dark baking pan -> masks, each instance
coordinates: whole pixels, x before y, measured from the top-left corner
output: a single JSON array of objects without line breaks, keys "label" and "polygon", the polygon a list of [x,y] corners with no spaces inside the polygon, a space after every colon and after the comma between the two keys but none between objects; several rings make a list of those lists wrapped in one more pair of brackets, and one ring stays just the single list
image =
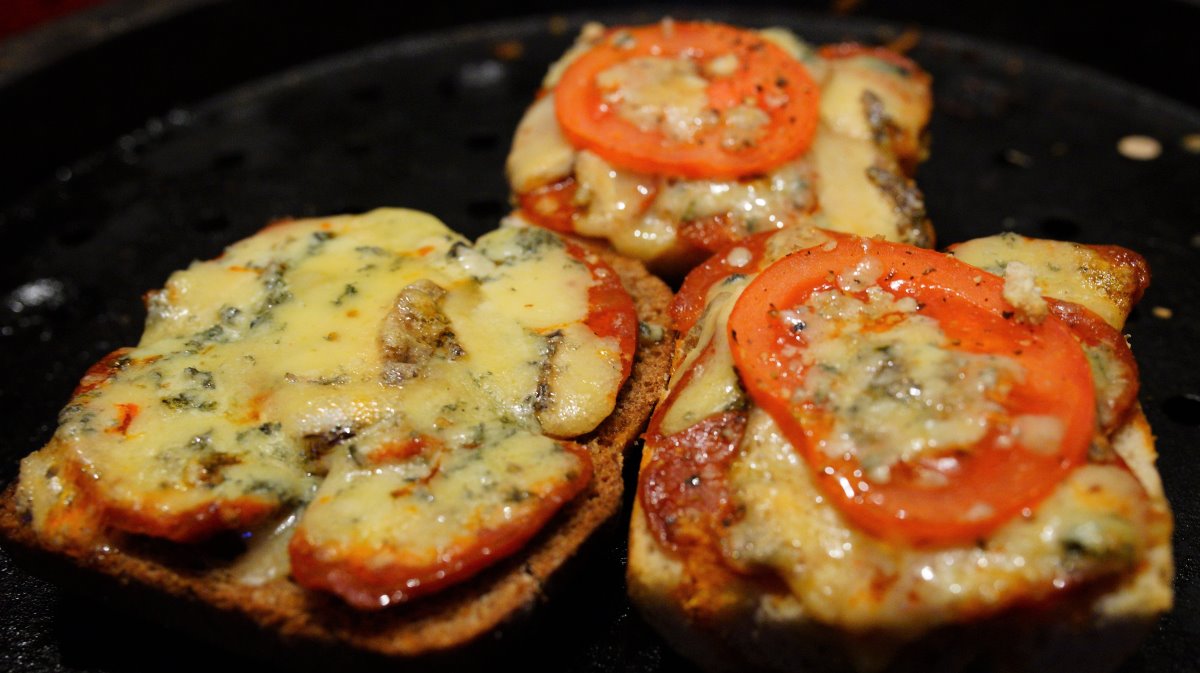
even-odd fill
[{"label": "dark baking pan", "polygon": [[[14,477],[18,459],[48,439],[56,413],[87,366],[115,347],[136,341],[144,314],[138,297],[194,258],[207,258],[274,218],[402,205],[428,210],[472,237],[491,228],[508,207],[502,164],[513,129],[547,67],[586,17],[613,22],[651,21],[662,12],[632,11],[569,15],[565,23],[543,16],[409,34],[364,22],[328,26],[335,38],[295,50],[307,66],[288,59],[278,34],[263,34],[263,53],[246,54],[239,39],[246,26],[225,25],[234,53],[221,55],[219,2],[190,0],[187,11],[134,16],[135,27],[64,46],[62,35],[38,36],[45,48],[0,76],[0,147],[6,148],[0,185],[0,402],[7,432],[0,457],[0,482]],[[1184,138],[1200,132],[1200,112],[1143,89],[1038,52],[925,29],[911,54],[935,75],[934,153],[917,175],[942,244],[1002,231],[1130,247],[1146,255],[1155,281],[1127,326],[1143,372],[1142,403],[1159,438],[1160,469],[1176,515],[1177,604],[1122,671],[1188,672],[1200,669],[1200,461],[1193,456],[1200,439],[1200,314],[1200,254],[1200,157]],[[190,671],[250,668],[218,647],[162,627],[159,616],[118,611],[86,592],[62,591],[26,573],[0,551],[0,671]],[[554,671],[691,671],[640,619],[624,599],[622,526],[618,521],[589,545],[537,609],[491,639],[495,656],[473,662],[481,670],[501,663]],[[816,43],[850,38],[873,42],[896,38],[905,25],[784,11],[711,9],[673,12],[677,16],[706,16],[751,25],[785,24]],[[201,43],[212,67],[178,68],[174,78],[151,62],[158,48],[195,49]],[[1133,161],[1116,151],[1119,139],[1140,133],[1160,140],[1162,154],[1152,161]],[[356,49],[348,25],[369,37],[372,46]],[[454,11],[439,7],[436,21],[448,22]],[[277,31],[292,30],[284,12]]]}]

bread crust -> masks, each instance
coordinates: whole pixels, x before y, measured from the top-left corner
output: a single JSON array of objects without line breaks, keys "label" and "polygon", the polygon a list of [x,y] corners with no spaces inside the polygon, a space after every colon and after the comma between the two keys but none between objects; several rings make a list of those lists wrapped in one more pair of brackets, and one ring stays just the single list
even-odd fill
[{"label": "bread crust", "polygon": [[[590,484],[568,504],[520,551],[465,582],[408,604],[381,611],[361,612],[332,597],[307,590],[283,577],[253,588],[234,579],[227,551],[223,555],[218,545],[180,546],[132,536],[119,537],[102,550],[51,547],[37,537],[17,504],[15,482],[0,495],[0,542],[29,570],[95,594],[107,595],[143,611],[149,607],[168,620],[205,637],[232,634],[273,658],[280,653],[303,668],[351,653],[367,653],[381,659],[418,659],[434,667],[449,651],[472,641],[536,603],[550,575],[568,560],[586,539],[620,508],[623,488],[622,471],[624,452],[640,433],[665,384],[672,344],[667,335],[657,341],[643,340],[613,413],[591,432],[577,440],[589,448],[595,470]],[[671,292],[661,280],[649,274],[641,263],[591,247],[613,268],[634,300],[639,322],[666,326]],[[453,668],[457,654],[442,662]]]}]

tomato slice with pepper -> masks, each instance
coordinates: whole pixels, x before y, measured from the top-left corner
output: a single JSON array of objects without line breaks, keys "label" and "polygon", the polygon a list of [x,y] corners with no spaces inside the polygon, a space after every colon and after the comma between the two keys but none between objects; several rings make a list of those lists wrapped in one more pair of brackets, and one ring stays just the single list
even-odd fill
[{"label": "tomato slice with pepper", "polygon": [[[576,146],[591,150],[612,164],[629,170],[676,177],[731,179],[765,172],[804,153],[810,144],[818,122],[818,89],[804,66],[781,49],[753,32],[722,24],[701,22],[663,22],[654,25],[611,29],[598,44],[580,56],[565,71],[555,91],[556,116],[565,136]],[[642,123],[643,118],[655,118],[645,110],[637,120],[621,112],[629,103],[619,85],[613,86],[603,75],[638,59],[676,59],[707,81],[704,113],[711,121],[697,125],[694,117],[680,122],[690,130],[685,134],[668,134],[661,125]],[[753,131],[748,138],[737,132],[748,130]],[[660,108],[659,121],[667,113]],[[745,120],[757,120],[747,127]]]},{"label": "tomato slice with pepper", "polygon": [[[1071,468],[1083,462],[1095,430],[1095,396],[1090,367],[1070,327],[1054,314],[1038,325],[1018,319],[1019,313],[1003,299],[1003,280],[943,254],[903,245],[859,239],[843,239],[789,255],[765,269],[746,289],[731,312],[728,327],[735,363],[752,400],[771,414],[795,448],[807,459],[823,491],[851,522],[875,536],[918,544],[953,544],[978,539],[1046,496]],[[818,363],[805,362],[805,353],[816,344],[788,313],[808,304],[816,293],[836,292],[861,299],[875,286],[895,298],[915,301],[915,313],[886,313],[852,318],[865,321],[864,331],[889,331],[912,314],[931,318],[946,337],[946,349],[957,353],[998,356],[1017,367],[981,391],[996,410],[981,417],[987,428],[970,445],[932,446],[913,455],[901,455],[882,476],[866,468],[859,444],[842,452],[828,450],[842,411],[804,384]],[[1051,419],[1054,440],[1039,442],[1014,430],[1024,418]],[[959,373],[951,370],[938,375],[955,378]],[[888,417],[868,421],[886,425]],[[840,313],[834,321],[852,319]]]}]

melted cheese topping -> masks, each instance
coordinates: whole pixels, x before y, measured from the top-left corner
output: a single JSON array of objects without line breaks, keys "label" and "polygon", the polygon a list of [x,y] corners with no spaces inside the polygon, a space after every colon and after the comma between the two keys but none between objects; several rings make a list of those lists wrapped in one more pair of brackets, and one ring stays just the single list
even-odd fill
[{"label": "melted cheese topping", "polygon": [[550,352],[543,365],[543,377],[547,390],[536,406],[538,419],[543,431],[550,436],[567,437],[581,435],[595,428],[612,410],[610,399],[621,384],[621,365],[619,349],[614,339],[600,339],[581,323],[574,323],[552,333],[549,344]]},{"label": "melted cheese topping", "polygon": [[544,184],[550,183],[569,175],[576,160],[576,152],[564,136],[555,116],[555,99],[552,92],[536,100],[521,120],[516,130],[511,151],[506,161],[506,170],[513,187],[517,192],[528,192]]},{"label": "melted cheese topping", "polygon": [[895,129],[895,149],[902,154],[911,155],[920,152],[920,136],[930,111],[929,88],[927,83],[907,75],[904,70],[885,60],[868,53],[850,57],[826,60],[829,73],[822,86],[820,109],[821,121],[835,133],[850,138],[874,141],[887,133],[889,125]]},{"label": "melted cheese topping", "polygon": [[[477,425],[456,436],[466,438],[464,445],[378,465],[362,455],[370,450],[355,445],[339,457],[299,523],[307,541],[323,549],[321,554],[331,559],[349,555],[379,556],[379,561],[414,566],[436,566],[463,548],[476,544],[483,533],[498,530],[575,478],[582,468],[579,458],[548,437],[495,422]],[[457,570],[449,565],[445,572]]]},{"label": "melted cheese topping", "polygon": [[[790,444],[770,414],[750,403],[746,431],[727,476],[731,507],[740,517],[724,526],[718,547],[729,569],[770,570],[791,591],[763,595],[761,607],[784,610],[790,623],[807,618],[848,630],[885,629],[903,641],[939,625],[986,616],[1012,605],[1051,596],[1067,587],[1105,577],[1131,574],[1169,546],[1171,522],[1159,497],[1153,467],[1137,460],[1133,473],[1103,458],[1073,470],[1047,499],[974,544],[916,548],[880,540],[847,523],[839,509],[824,496],[806,459]],[[889,463],[932,446],[974,441],[993,406],[984,393],[1003,379],[1020,376],[1002,358],[951,352],[937,347],[946,337],[903,300],[888,295],[862,301],[835,291],[815,294],[804,306],[780,310],[780,319],[802,328],[811,347],[801,356],[812,371],[800,396],[815,397],[819,393],[852,410],[840,415],[828,449],[837,453],[838,436],[868,447],[877,478]],[[729,309],[751,279],[737,276],[712,287],[690,351],[679,356],[673,385],[687,385],[663,413],[663,433],[675,433],[719,410],[733,398],[719,392],[738,386],[727,344],[722,337]],[[1014,439],[1033,450],[1056,450],[1063,431],[1059,421],[1030,413],[1011,419]],[[1147,600],[1130,614],[1160,611],[1170,606],[1169,584],[1152,577],[1139,580],[1154,586],[1133,593]],[[820,241],[787,229],[767,241],[771,259]],[[1147,453],[1127,446],[1150,441],[1144,429],[1126,427],[1112,440],[1123,457]],[[839,276],[842,291],[858,290],[877,279],[881,270],[855,267]],[[860,316],[884,313],[899,316],[898,328],[879,332],[854,328]],[[639,563],[666,563],[667,555],[639,553]],[[688,381],[681,374],[694,366],[702,368]]]},{"label": "melted cheese topping", "polygon": [[743,407],[747,399],[735,370],[726,332],[723,328],[727,321],[736,299],[748,283],[748,279],[736,279],[731,282],[721,284],[711,290],[705,313],[697,323],[699,333],[696,345],[676,369],[668,389],[672,392],[681,385],[684,373],[691,371],[691,377],[668,408],[661,421],[661,433],[668,435],[681,431],[711,415]]},{"label": "melted cheese topping", "polygon": [[[923,205],[918,191],[903,177],[896,151],[914,154],[929,114],[927,81],[910,78],[886,62],[870,56],[824,60],[787,30],[772,27],[760,34],[803,62],[822,89],[821,118],[810,153],[761,175],[726,181],[663,179],[616,169],[588,151],[576,151],[561,133],[553,113],[553,88],[565,67],[598,40],[604,31],[598,24],[589,24],[572,49],[553,65],[543,84],[549,92],[532,105],[518,128],[507,163],[510,185],[520,194],[573,176],[579,188],[574,201],[580,212],[573,225],[580,234],[608,239],[620,253],[644,260],[668,260],[685,245],[679,236],[680,224],[715,218],[742,236],[808,221],[816,212],[828,215],[820,224],[836,230],[925,245]],[[702,74],[692,60],[644,57],[613,66],[599,78],[617,112],[642,129],[656,129],[674,138],[687,139],[704,126],[722,123],[729,146],[754,140],[765,122],[758,109],[735,107],[719,118],[706,109],[705,76],[718,77],[731,65],[715,58]],[[892,142],[888,129],[896,129],[903,142]]]},{"label": "melted cheese topping", "polygon": [[1042,293],[1036,284],[1032,269],[1023,263],[1019,262],[1011,262],[1004,268],[1004,275],[1003,298],[1017,309],[1019,318],[1038,325],[1047,317],[1049,310]]},{"label": "melted cheese topping", "polygon": [[746,436],[729,477],[735,500],[746,515],[731,528],[724,541],[724,552],[738,563],[771,567],[788,585],[805,612],[826,623],[852,629],[879,627],[917,633],[939,624],[987,614],[1019,600],[1037,598],[1084,579],[1134,569],[1151,540],[1162,538],[1162,522],[1152,515],[1136,477],[1116,466],[1092,465],[1075,469],[1051,496],[1025,518],[1017,518],[994,533],[983,544],[924,550],[888,544],[847,525],[833,506],[825,500],[806,465],[766,412],[753,411]]},{"label": "melted cheese topping", "polygon": [[971,240],[954,246],[949,253],[961,260],[997,275],[1005,276],[1007,268],[1015,261],[1026,267],[1041,294],[1082,305],[1098,315],[1115,328],[1120,329],[1132,307],[1132,297],[1139,292],[1137,270],[1117,262],[1093,248],[1075,243],[1027,238],[1010,233]]},{"label": "melted cheese topping", "polygon": [[746,235],[782,227],[796,222],[815,207],[812,190],[813,167],[810,161],[800,159],[780,166],[763,177],[732,182],[724,181],[698,180],[674,181],[663,188],[654,204],[654,210],[676,221],[693,221],[733,213]]},{"label": "melted cheese topping", "polygon": [[[873,482],[887,482],[889,469],[898,462],[912,464],[924,453],[977,443],[1004,412],[1003,407],[989,398],[989,392],[1003,397],[1011,381],[1020,379],[1023,371],[1008,357],[955,351],[936,320],[916,313],[917,303],[910,297],[897,298],[877,286],[871,286],[864,301],[836,290],[814,293],[803,305],[783,311],[781,317],[792,330],[802,332],[808,345],[799,355],[797,364],[806,371],[802,389],[795,392],[797,399],[811,400],[832,417],[833,427],[817,444],[832,457],[854,452]],[[888,329],[880,329],[881,321],[887,319]]]},{"label": "melted cheese topping", "polygon": [[587,211],[577,218],[574,225],[577,232],[589,236],[610,239],[617,250],[623,254],[638,256],[639,252],[649,253],[675,240],[675,228],[662,226],[656,218],[643,215],[644,206],[655,188],[656,181],[653,177],[617,170],[596,154],[585,150],[578,153],[575,162],[575,174],[578,182],[577,201],[581,204],[591,204]]},{"label": "melted cheese topping", "polygon": [[826,127],[820,125],[809,153],[816,179],[815,196],[829,228],[866,237],[881,236],[886,240],[912,242],[911,226],[924,217],[923,209],[918,213],[906,212],[893,194],[878,187],[873,169],[882,170],[879,165],[888,166],[888,175],[896,176],[895,161],[882,156],[877,148],[871,141],[825,132]]},{"label": "melted cheese topping", "polygon": [[605,92],[603,98],[619,116],[644,131],[656,131],[673,140],[690,141],[703,127],[717,124],[720,120],[708,106],[708,80],[703,77],[696,62],[687,58],[639,57],[624,61],[596,75],[596,85]]},{"label": "melted cheese topping", "polygon": [[[122,356],[99,385],[78,394],[64,410],[51,444],[22,461],[20,490],[36,526],[51,537],[84,539],[91,530],[63,528],[63,512],[89,504],[109,526],[188,540],[224,528],[245,529],[308,502],[300,519],[256,537],[287,538],[295,524],[316,544],[339,548],[356,543],[432,559],[451,540],[468,541],[556,487],[573,480],[588,466],[554,439],[588,432],[612,411],[622,380],[620,346],[615,337],[599,337],[586,327],[593,273],[545,230],[506,228],[487,234],[474,249],[432,217],[410,211],[378,209],[371,214],[282,223],[229,247],[221,257],[176,273],[148,299],[149,315],[142,341]],[[240,573],[252,584],[281,575],[278,541],[248,556]],[[170,532],[206,517],[220,521],[192,536]],[[69,481],[70,469],[82,470],[83,482]]]}]

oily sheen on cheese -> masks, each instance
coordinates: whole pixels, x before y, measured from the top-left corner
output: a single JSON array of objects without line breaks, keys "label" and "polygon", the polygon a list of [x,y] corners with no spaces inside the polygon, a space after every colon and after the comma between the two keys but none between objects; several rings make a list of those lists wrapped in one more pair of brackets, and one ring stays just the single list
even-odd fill
[{"label": "oily sheen on cheese", "polygon": [[[709,238],[702,230],[736,231],[736,238],[799,223],[926,246],[933,244],[921,195],[908,178],[926,152],[923,135],[930,113],[929,77],[876,51],[838,44],[831,52],[817,51],[786,30],[773,27],[754,33],[804,66],[820,89],[817,129],[809,151],[761,174],[731,179],[680,178],[641,173],[613,165],[593,151],[575,147],[564,134],[555,112],[555,89],[568,66],[605,38],[605,27],[589,23],[570,50],[551,67],[542,84],[543,94],[532,104],[517,129],[507,163],[509,181],[532,221],[557,209],[564,190],[572,190],[570,226],[577,234],[607,240],[620,253],[647,261],[659,270],[669,271],[696,261],[698,241]],[[708,114],[706,86],[736,72],[741,65],[733,55],[711,60],[701,70],[688,59],[648,57],[616,65],[597,76],[597,85],[609,91],[618,114],[637,127],[658,129],[666,138],[686,138],[705,125]],[[763,113],[756,107],[744,106],[727,113],[725,144],[742,142],[737,133],[753,138]]]},{"label": "oily sheen on cheese", "polygon": [[[1171,606],[1171,517],[1153,466],[1153,440],[1139,409],[1114,416],[1137,373],[1106,344],[1080,342],[1095,380],[1097,429],[1087,461],[1070,471],[1046,498],[970,543],[916,545],[867,532],[847,519],[772,414],[750,399],[734,365],[726,326],[733,306],[756,275],[742,271],[751,257],[775,260],[802,248],[855,244],[815,230],[784,230],[755,249],[730,247],[703,266],[698,275],[719,271],[699,309],[677,302],[673,312],[680,335],[669,392],[650,427],[631,531],[630,595],[663,633],[708,668],[784,670],[803,662],[817,670],[882,670],[937,639],[941,629],[996,620],[1035,604],[1074,615],[1071,630],[1146,623]],[[912,297],[898,298],[874,286],[883,271],[865,263],[838,271],[834,289],[815,292],[802,306],[774,307],[774,318],[804,334],[807,349],[799,356],[809,371],[795,399],[817,400],[833,417],[817,449],[835,457],[855,450],[865,477],[887,484],[889,470],[946,446],[971,446],[999,413],[996,391],[1021,381],[1021,369],[1003,355],[951,351],[939,323],[920,315]],[[1039,299],[1071,300],[1118,329],[1147,282],[1145,264],[1127,251],[1003,235],[970,241],[952,249],[958,259],[1002,275],[1010,265],[1031,267]],[[1011,419],[1012,438],[1033,451],[1055,451],[1064,431],[1059,419],[1034,412]],[[678,437],[690,437],[691,449],[668,459]],[[885,330],[876,317],[888,316]]]},{"label": "oily sheen on cheese", "polygon": [[[589,431],[611,413],[631,360],[621,333],[635,329],[619,301],[609,308],[624,323],[596,333],[592,295],[612,272],[545,230],[504,228],[484,236],[475,247],[428,215],[384,208],[367,214],[278,223],[228,248],[222,256],[176,273],[147,299],[149,314],[142,340],[95,366],[60,416],[60,425],[48,446],[23,460],[18,495],[40,537],[57,546],[95,546],[111,530],[190,542],[224,531],[250,531],[290,517],[280,535],[291,535],[292,574],[305,586],[330,590],[359,607],[380,607],[460,580],[514,550],[587,482],[592,467],[587,451],[568,439]],[[270,563],[246,576],[258,583],[288,571]],[[337,579],[347,573],[363,575],[350,583]]]}]

